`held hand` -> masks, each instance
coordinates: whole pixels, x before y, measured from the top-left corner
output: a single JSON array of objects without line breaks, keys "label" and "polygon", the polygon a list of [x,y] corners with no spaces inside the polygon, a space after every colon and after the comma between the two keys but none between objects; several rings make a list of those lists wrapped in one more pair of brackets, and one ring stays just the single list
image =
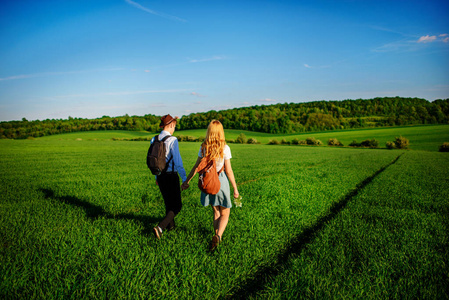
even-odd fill
[{"label": "held hand", "polygon": [[186,182],[184,182],[181,187],[182,190],[187,190],[185,189],[189,188],[189,184]]},{"label": "held hand", "polygon": [[234,190],[234,198],[238,198],[239,197],[239,193],[238,190]]}]

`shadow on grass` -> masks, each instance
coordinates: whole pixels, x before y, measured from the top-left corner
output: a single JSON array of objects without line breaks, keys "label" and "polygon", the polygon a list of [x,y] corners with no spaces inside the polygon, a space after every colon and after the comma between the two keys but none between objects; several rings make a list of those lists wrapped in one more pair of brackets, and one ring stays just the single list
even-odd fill
[{"label": "shadow on grass", "polygon": [[109,219],[122,220],[128,220],[137,221],[141,223],[144,228],[141,235],[147,236],[152,233],[155,223],[161,221],[158,219],[153,217],[136,215],[129,213],[116,214],[116,215],[106,212],[102,207],[88,202],[72,196],[56,196],[53,190],[44,188],[38,189],[44,194],[45,199],[52,199],[77,207],[84,209],[87,217],[93,220],[97,219],[101,217]]},{"label": "shadow on grass", "polygon": [[323,216],[310,226],[305,228],[302,232],[293,238],[289,244],[276,256],[271,264],[263,267],[257,272],[252,274],[250,278],[230,292],[226,299],[246,299],[252,296],[256,296],[257,292],[263,290],[266,284],[281,272],[283,271],[290,258],[299,255],[306,246],[314,240],[319,232],[343,210],[349,201],[361,191],[375,178],[391,165],[395,164],[403,153],[402,153],[390,163],[384,166],[361,182],[352,190],[338,201],[333,204],[327,214]]}]

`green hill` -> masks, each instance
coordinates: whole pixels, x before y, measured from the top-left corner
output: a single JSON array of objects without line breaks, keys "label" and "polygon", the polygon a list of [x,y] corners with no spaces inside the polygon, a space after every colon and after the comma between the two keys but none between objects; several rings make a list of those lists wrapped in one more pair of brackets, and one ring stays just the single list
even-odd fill
[{"label": "green hill", "polygon": [[[219,111],[211,111],[203,113],[196,113],[181,117],[178,123],[178,130],[197,129],[204,129],[213,118],[221,121],[226,129],[233,129],[276,134],[286,134],[366,128],[372,128],[411,125],[436,124],[449,124],[449,99],[430,102],[424,99],[395,97],[393,98],[379,98],[364,100],[324,101],[301,103],[291,103],[245,107]],[[145,131],[154,132],[159,130],[160,117],[149,114],[144,116],[129,116],[113,117],[105,116],[95,119],[87,119],[75,118],[38,121],[29,121],[24,118],[20,121],[0,122],[0,138],[17,139],[54,135],[64,133],[98,131],[121,130],[141,132]]]}]

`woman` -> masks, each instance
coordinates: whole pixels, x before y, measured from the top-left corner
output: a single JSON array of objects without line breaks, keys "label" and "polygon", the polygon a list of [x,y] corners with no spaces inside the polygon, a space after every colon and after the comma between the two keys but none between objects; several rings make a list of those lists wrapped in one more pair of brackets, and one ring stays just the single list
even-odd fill
[{"label": "woman", "polygon": [[187,188],[191,179],[194,177],[197,172],[196,170],[203,157],[207,157],[208,161],[215,160],[217,173],[224,167],[224,171],[219,173],[220,189],[218,193],[214,195],[208,194],[201,192],[201,202],[204,207],[210,205],[213,207],[214,219],[213,223],[215,234],[212,239],[211,250],[215,249],[221,241],[222,236],[229,220],[230,210],[232,204],[228,179],[232,184],[234,191],[234,198],[238,198],[239,194],[236,183],[230,160],[232,156],[229,146],[226,144],[223,126],[218,120],[212,120],[208,127],[205,140],[201,146],[199,151],[198,158],[187,179],[183,184],[183,189]]}]

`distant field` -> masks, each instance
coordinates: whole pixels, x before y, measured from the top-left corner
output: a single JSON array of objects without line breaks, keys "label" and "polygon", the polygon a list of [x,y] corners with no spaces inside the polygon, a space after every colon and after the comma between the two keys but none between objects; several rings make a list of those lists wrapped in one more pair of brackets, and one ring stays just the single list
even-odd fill
[{"label": "distant field", "polygon": [[[426,126],[418,126],[387,128],[367,129],[340,131],[335,131],[316,133],[308,133],[288,135],[279,135],[239,130],[225,130],[226,138],[235,140],[242,132],[249,138],[256,138],[260,143],[265,144],[274,139],[280,141],[284,139],[291,141],[296,138],[304,141],[308,137],[314,137],[322,141],[326,145],[329,138],[336,138],[342,142],[345,146],[349,145],[353,140],[361,141],[374,138],[378,140],[380,148],[385,148],[385,142],[394,140],[394,138],[402,135],[410,140],[410,149],[415,150],[438,151],[439,146],[445,142],[449,142],[449,125],[430,125]],[[40,139],[59,140],[74,140],[78,139],[85,140],[109,140],[113,138],[128,138],[151,137],[157,133],[126,131],[92,131],[49,136]],[[184,130],[175,132],[176,136],[184,135],[182,136],[204,137],[206,133],[206,129],[196,130]]]},{"label": "distant field", "polygon": [[[230,220],[218,252],[207,253],[208,243],[212,236],[212,211],[199,205],[199,190],[195,186],[195,178],[189,190],[183,192],[183,209],[177,219],[177,229],[164,235],[162,241],[156,241],[150,231],[164,215],[163,201],[156,185],[145,164],[148,142],[112,141],[111,137],[129,137],[150,134],[131,132],[89,132],[28,140],[0,140],[0,298],[40,298],[219,299],[328,298],[391,299],[447,299],[449,248],[448,200],[449,154],[424,151],[398,151],[320,147],[305,147],[231,144],[232,162],[243,203],[243,208],[232,208]],[[200,143],[180,143],[180,149],[187,172],[195,162]],[[241,132],[228,130],[228,137],[236,136]],[[416,127],[414,133],[418,137],[420,128]],[[367,137],[373,137],[367,129]]]},{"label": "distant field", "polygon": [[[379,142],[379,148],[385,148],[386,141],[393,141],[395,137],[404,136],[410,140],[410,149],[417,150],[438,151],[439,146],[445,142],[449,142],[449,125],[437,125],[433,126],[425,126],[403,127],[387,128],[367,129],[340,131],[335,131],[315,133],[307,133],[287,135],[277,135],[262,133],[248,131],[234,130],[226,130],[226,139],[236,139],[240,133],[244,133],[248,137],[256,138],[261,144],[266,144],[271,140],[276,139],[280,141],[284,139],[291,141],[296,138],[300,140],[304,140],[309,137],[314,137],[321,140],[326,145],[329,138],[336,138],[342,142],[345,146],[349,145],[353,140],[360,142],[366,139],[371,139],[376,138]],[[197,137],[205,136],[205,130],[190,130],[174,132],[178,135],[189,135]]]},{"label": "distant field", "polygon": [[144,137],[152,135],[148,132],[144,131],[132,131],[112,130],[110,131],[88,131],[71,133],[63,134],[52,135],[38,138],[44,140],[77,140],[77,139],[94,141],[95,140],[110,140],[113,138],[129,138]]}]

